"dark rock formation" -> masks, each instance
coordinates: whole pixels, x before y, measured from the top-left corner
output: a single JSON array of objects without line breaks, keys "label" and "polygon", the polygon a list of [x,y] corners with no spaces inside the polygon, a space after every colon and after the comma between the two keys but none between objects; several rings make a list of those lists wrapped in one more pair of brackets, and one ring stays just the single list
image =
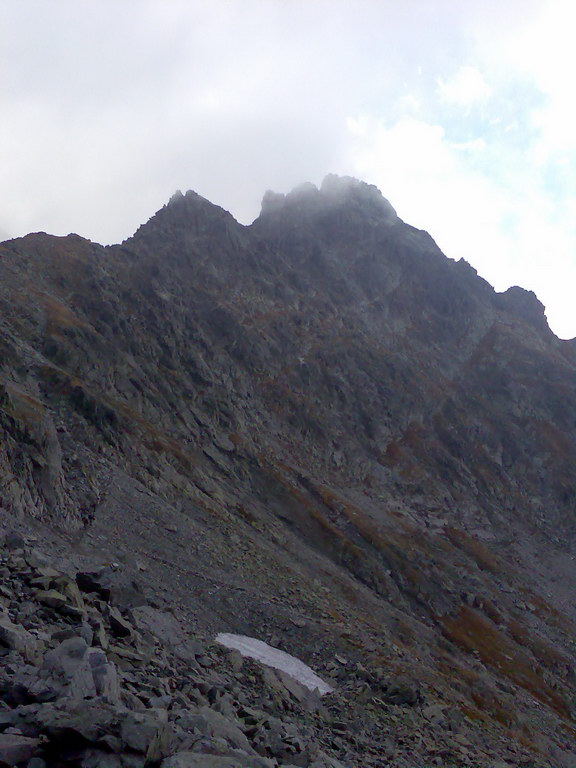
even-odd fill
[{"label": "dark rock formation", "polygon": [[[245,765],[252,749],[265,764],[338,765],[330,760],[367,765],[494,765],[496,758],[523,765],[572,765],[576,759],[574,711],[576,438],[576,346],[552,335],[537,297],[517,287],[498,295],[465,261],[448,261],[428,234],[404,224],[375,187],[331,175],[320,188],[305,184],[287,195],[266,194],[261,216],[248,228],[193,192],[179,193],[123,244],[105,248],[73,235],[61,239],[40,233],[0,245],[0,524],[43,540],[30,564],[15,533],[8,541],[0,641],[14,660],[1,693],[11,712],[33,704],[45,720],[6,720],[5,753],[41,754],[60,765],[139,765]],[[268,640],[332,675],[338,684],[324,715],[303,710],[289,723],[275,703],[276,687],[259,699],[243,672],[220,669],[209,682],[178,706],[155,700],[173,694],[178,665],[219,665],[208,638],[216,631],[235,631]],[[87,723],[70,726],[70,702],[84,698],[97,709],[101,730],[86,734]],[[137,673],[156,646],[169,661],[163,688]],[[247,739],[228,739],[229,755],[214,717],[202,707],[221,713]],[[45,626],[52,622],[75,630],[47,644]],[[59,752],[62,729],[74,727],[74,749]],[[143,720],[125,728],[118,707],[142,713]],[[171,605],[187,630],[159,618]],[[117,661],[134,679],[126,696]],[[185,741],[193,735],[211,742],[199,747]],[[189,735],[167,736],[166,725]],[[213,761],[197,762],[202,749]]]}]

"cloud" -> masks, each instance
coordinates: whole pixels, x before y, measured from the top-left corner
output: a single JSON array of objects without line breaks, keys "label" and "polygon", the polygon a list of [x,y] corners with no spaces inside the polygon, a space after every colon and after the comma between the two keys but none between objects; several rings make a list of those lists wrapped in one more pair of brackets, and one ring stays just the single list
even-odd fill
[{"label": "cloud", "polygon": [[257,215],[262,192],[269,187],[285,188],[334,170],[344,150],[346,115],[371,102],[386,107],[406,77],[413,77],[431,55],[444,50],[433,22],[438,10],[416,0],[399,6],[360,0],[352,8],[346,0],[290,0],[213,1],[87,0],[79,5],[75,0],[18,0],[0,0],[0,51],[3,169],[0,179],[0,225],[18,234],[38,228],[64,234],[73,229],[106,243],[126,237],[179,187],[192,188],[230,209],[245,222]]},{"label": "cloud", "polygon": [[104,243],[124,239],[169,199],[174,190],[193,188],[248,224],[258,213],[262,194],[269,187],[283,192],[305,180],[319,182],[327,172],[354,174],[378,185],[407,221],[429,230],[450,256],[467,258],[499,288],[516,282],[536,289],[553,314],[567,318],[566,276],[573,276],[576,143],[576,121],[570,78],[576,62],[570,35],[575,12],[567,2],[532,0],[454,4],[453,0],[407,0],[403,3],[337,0],[249,0],[245,2],[186,0],[86,0],[82,4],[72,0],[0,0],[0,141],[3,163],[0,179],[0,228],[15,236],[40,229],[63,235],[73,230]]},{"label": "cloud", "polygon": [[468,106],[475,103],[483,101],[490,97],[492,90],[477,67],[468,65],[460,68],[450,79],[446,80],[439,78],[438,83],[438,93],[441,100],[447,103],[463,106]]},{"label": "cloud", "polygon": [[574,321],[572,287],[576,282],[576,262],[573,255],[576,242],[575,217],[576,199],[571,198],[560,204],[552,204],[541,178],[537,176],[530,181],[533,171],[529,168],[525,175],[495,177],[485,174],[484,165],[474,157],[489,150],[495,158],[499,152],[480,139],[464,145],[450,142],[442,126],[411,118],[404,118],[391,125],[384,121],[364,116],[349,120],[348,125],[353,142],[349,162],[355,174],[378,186],[406,221],[430,232],[446,255],[455,259],[464,258],[475,266],[481,274],[500,291],[517,284],[535,291],[547,307],[549,321],[558,334],[566,338],[574,336]]},{"label": "cloud", "polygon": [[429,230],[449,257],[470,259],[478,253],[494,253],[498,235],[505,217],[508,213],[505,196],[481,174],[470,170],[463,155],[483,151],[482,142],[472,143],[466,147],[448,142],[444,127],[412,118],[401,119],[390,127],[385,121],[363,117],[349,120],[349,129],[354,140],[350,161],[356,174],[380,187],[384,195],[390,198],[400,215],[414,225]]}]

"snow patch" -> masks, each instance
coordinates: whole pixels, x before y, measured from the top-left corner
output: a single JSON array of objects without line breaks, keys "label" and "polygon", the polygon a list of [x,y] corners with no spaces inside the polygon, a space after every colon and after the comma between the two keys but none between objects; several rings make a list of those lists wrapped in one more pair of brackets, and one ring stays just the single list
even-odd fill
[{"label": "snow patch", "polygon": [[285,652],[255,638],[227,633],[219,633],[216,637],[217,642],[231,649],[239,651],[242,656],[254,659],[266,665],[284,672],[313,692],[316,688],[321,695],[331,692],[333,688],[314,673],[312,669],[300,660]]}]

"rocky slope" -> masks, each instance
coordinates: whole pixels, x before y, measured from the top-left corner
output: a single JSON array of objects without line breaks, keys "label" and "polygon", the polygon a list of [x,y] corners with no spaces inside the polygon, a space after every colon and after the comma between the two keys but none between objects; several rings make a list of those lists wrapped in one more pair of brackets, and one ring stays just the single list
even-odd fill
[{"label": "rocky slope", "polygon": [[[576,346],[552,335],[537,297],[517,287],[498,295],[467,263],[446,260],[429,235],[404,224],[376,189],[353,180],[327,177],[320,190],[305,184],[286,196],[266,193],[260,217],[249,228],[194,193],[178,194],[122,245],[104,248],[72,234],[64,239],[38,233],[0,245],[0,494],[2,526],[35,537],[54,570],[70,572],[118,562],[151,592],[157,610],[176,610],[185,628],[202,638],[200,654],[221,665],[222,687],[233,699],[224,715],[242,730],[241,706],[279,715],[245,679],[237,680],[210,642],[217,631],[233,631],[268,640],[336,678],[336,689],[315,712],[298,712],[302,766],[337,758],[345,765],[495,765],[572,766],[576,763],[574,562],[576,425]],[[171,723],[184,709],[194,717],[212,702],[171,700],[158,705]],[[18,624],[18,597],[3,593],[12,624]],[[260,747],[261,757],[286,765],[294,758]],[[134,699],[121,693],[108,705],[134,711]],[[62,765],[84,765],[85,752],[58,756]],[[116,743],[116,760],[147,759]],[[94,613],[84,605],[75,619],[76,635]],[[34,668],[42,670],[53,640],[46,640]],[[32,614],[40,634],[54,617]],[[178,673],[170,668],[168,688],[177,690]],[[98,707],[104,694],[91,690],[89,700]],[[32,738],[50,738],[37,723]],[[60,689],[57,700],[78,701]],[[399,688],[401,702],[387,695]]]}]

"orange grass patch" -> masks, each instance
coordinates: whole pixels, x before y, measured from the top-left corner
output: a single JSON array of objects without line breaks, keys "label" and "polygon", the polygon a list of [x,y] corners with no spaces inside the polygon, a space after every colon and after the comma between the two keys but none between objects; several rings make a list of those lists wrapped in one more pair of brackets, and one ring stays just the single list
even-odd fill
[{"label": "orange grass patch", "polygon": [[472,537],[463,530],[450,527],[445,527],[444,533],[451,543],[473,559],[482,570],[488,571],[494,574],[499,574],[504,570],[504,566],[500,560],[488,547],[478,540]]},{"label": "orange grass patch", "polygon": [[565,719],[571,719],[570,710],[563,695],[545,680],[539,666],[512,640],[495,626],[491,621],[479,614],[468,606],[462,606],[457,616],[445,616],[439,620],[445,636],[464,650],[470,652],[477,651],[482,661],[523,689]]}]

